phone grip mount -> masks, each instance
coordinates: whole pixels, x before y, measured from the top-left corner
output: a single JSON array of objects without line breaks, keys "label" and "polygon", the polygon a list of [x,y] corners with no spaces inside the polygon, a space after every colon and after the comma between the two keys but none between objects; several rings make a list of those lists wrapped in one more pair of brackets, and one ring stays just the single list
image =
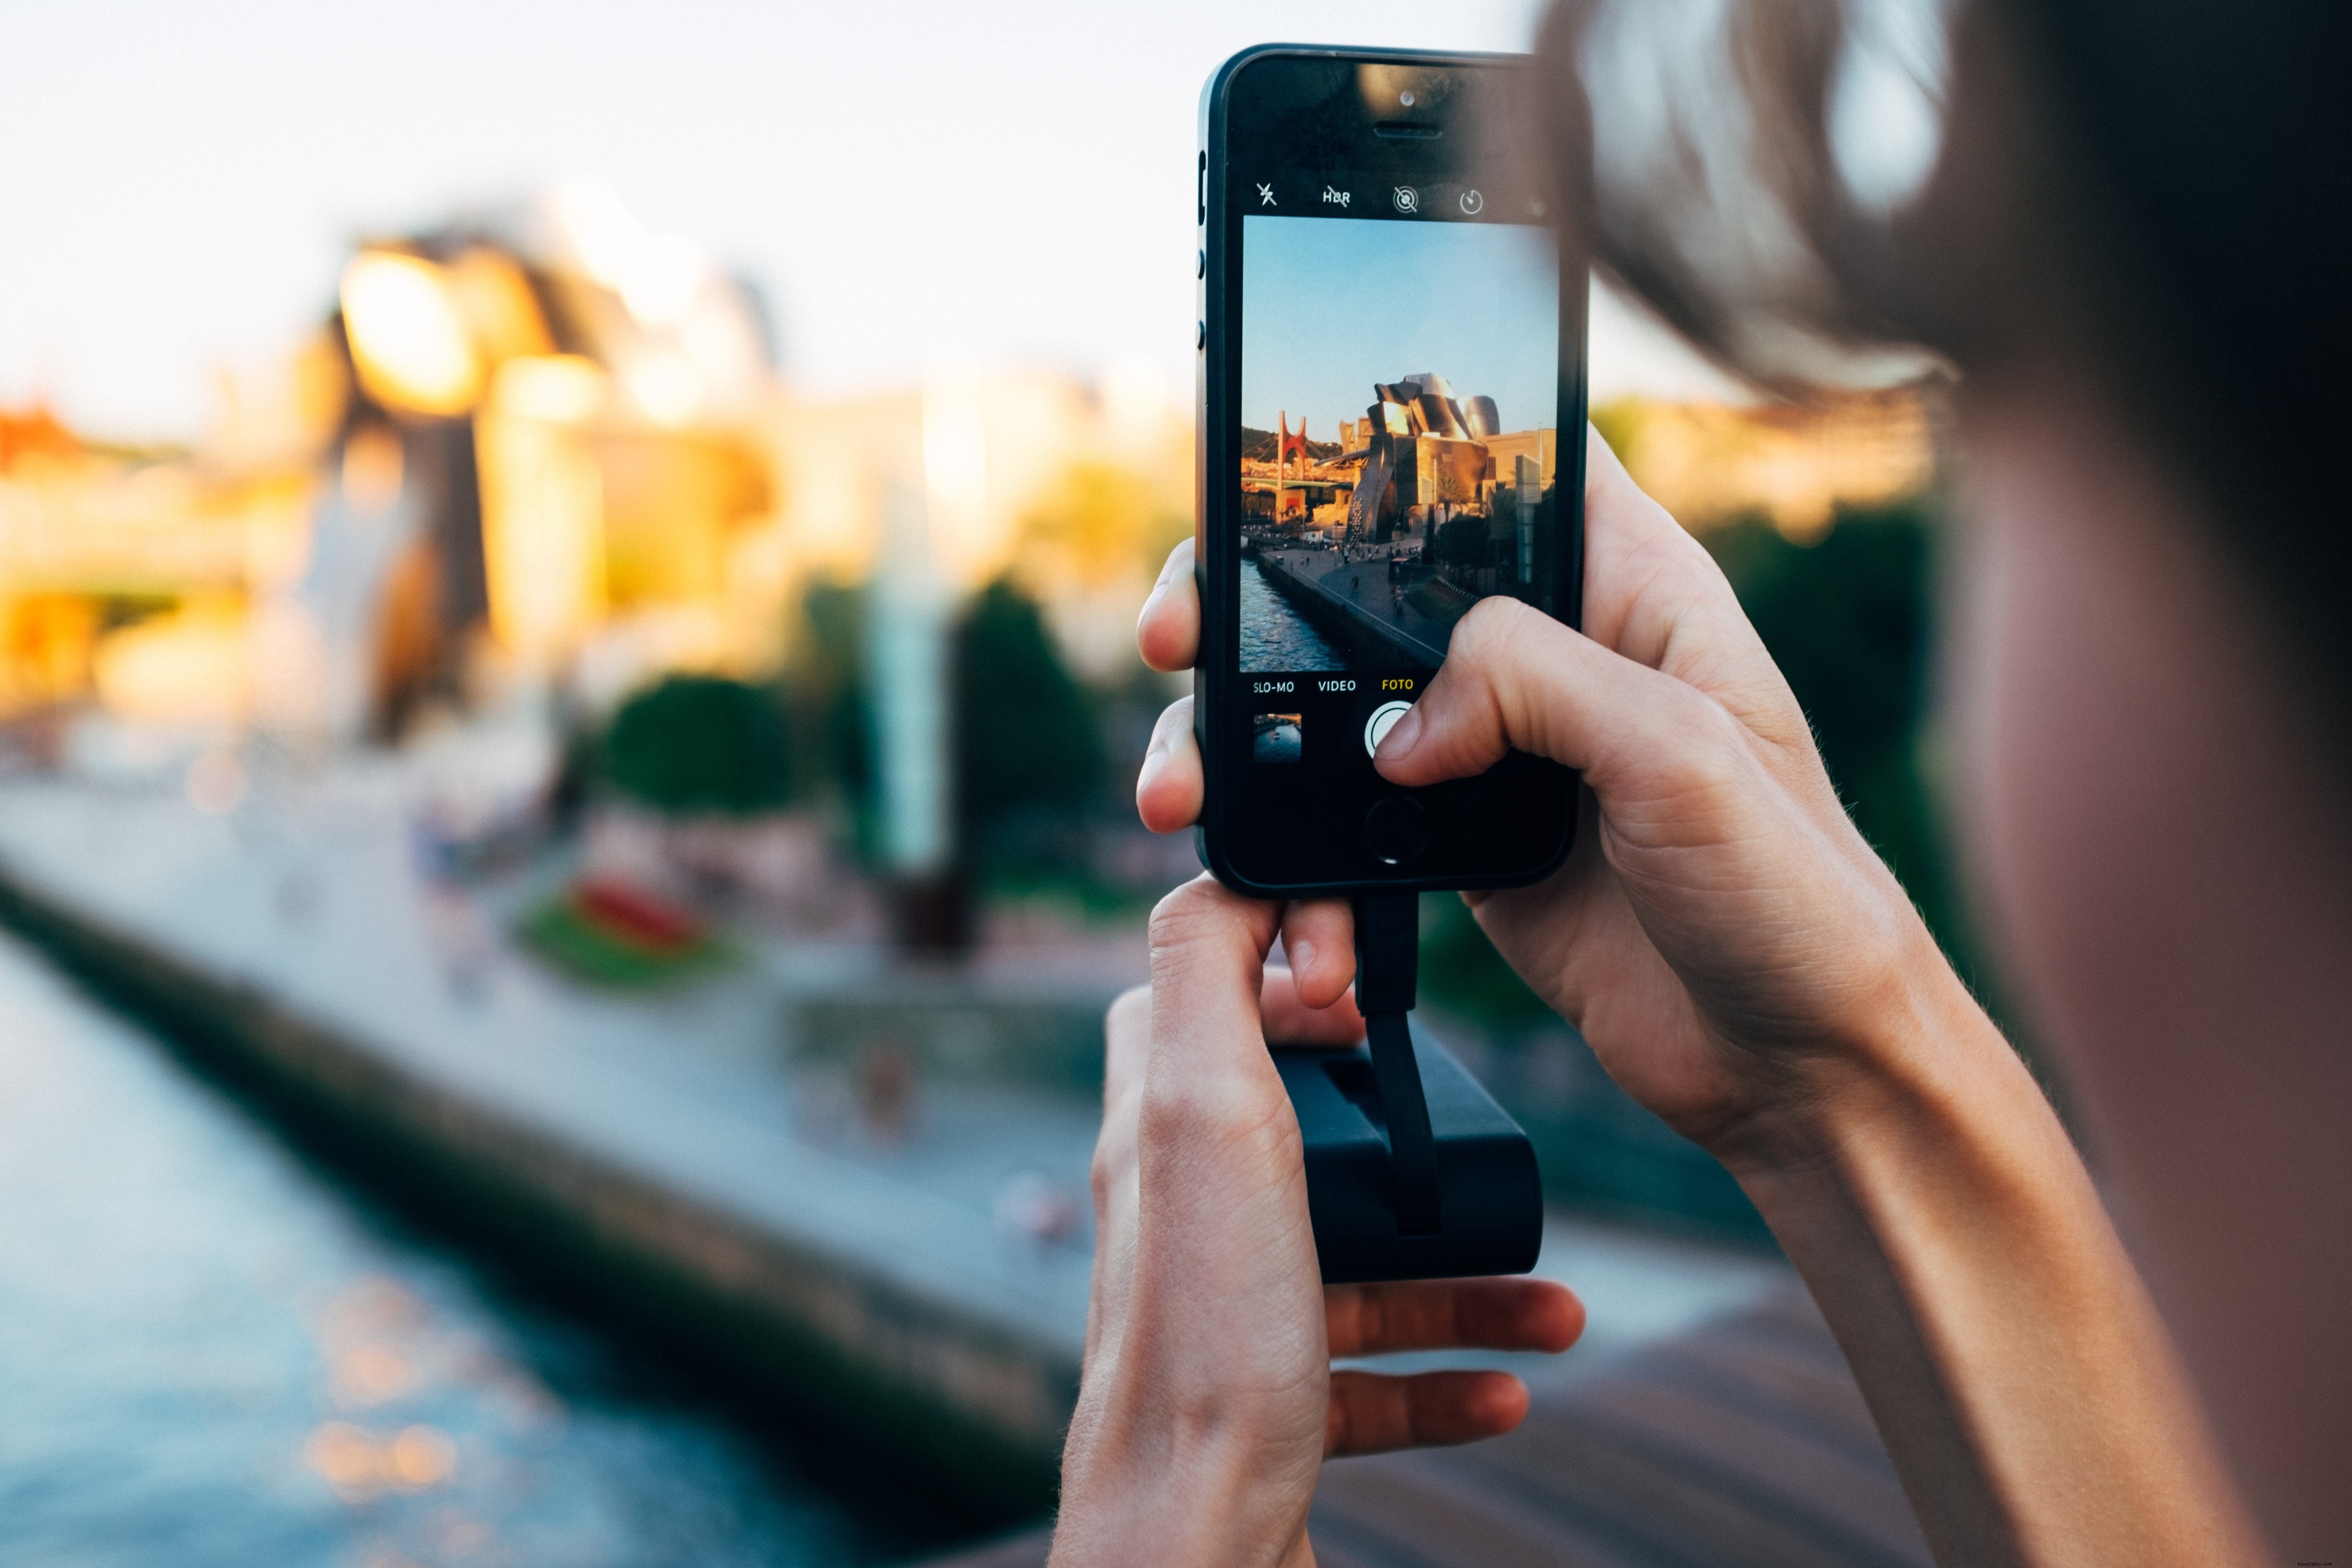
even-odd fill
[{"label": "phone grip mount", "polygon": [[1302,1137],[1313,1231],[1326,1283],[1521,1273],[1533,1268],[1541,1247],[1542,1203],[1537,1162],[1526,1134],[1449,1052],[1409,1023],[1417,988],[1418,897],[1403,893],[1363,895],[1355,900],[1358,1005],[1366,1021],[1367,1045],[1354,1050],[1276,1049],[1273,1054],[1296,1112]]}]

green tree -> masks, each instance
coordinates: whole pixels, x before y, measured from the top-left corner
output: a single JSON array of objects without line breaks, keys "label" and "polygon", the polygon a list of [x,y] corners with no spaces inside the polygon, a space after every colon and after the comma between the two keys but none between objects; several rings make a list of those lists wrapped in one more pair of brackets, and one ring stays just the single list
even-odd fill
[{"label": "green tree", "polygon": [[744,815],[782,806],[791,795],[790,748],[786,727],[773,693],[762,688],[708,675],[672,675],[625,701],[606,731],[602,749],[604,777],[619,793],[656,809],[674,813],[713,812]]},{"label": "green tree", "polygon": [[796,792],[823,799],[838,799],[857,813],[866,805],[872,784],[871,709],[866,654],[868,595],[865,587],[819,581],[803,596],[804,636],[799,638],[785,683],[793,722]]},{"label": "green tree", "polygon": [[1026,837],[1067,842],[1069,827],[1101,801],[1106,770],[1105,745],[1094,701],[1066,667],[1036,603],[1013,583],[1000,578],[979,594],[957,632],[956,700],[960,796],[965,827],[983,858],[1021,853],[1005,840],[1017,826],[1051,830]]}]

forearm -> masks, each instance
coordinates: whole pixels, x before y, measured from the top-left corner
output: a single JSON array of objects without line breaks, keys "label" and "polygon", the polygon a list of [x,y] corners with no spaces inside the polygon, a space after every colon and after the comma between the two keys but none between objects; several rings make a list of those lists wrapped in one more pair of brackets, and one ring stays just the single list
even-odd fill
[{"label": "forearm", "polygon": [[1847,1355],[1939,1561],[1948,1564],[2208,1564],[2254,1560],[2251,1541],[2162,1328],[2070,1141],[2032,1078],[1958,984],[1927,984],[1871,1069],[1832,1091],[1732,1164],[1813,1292]]}]

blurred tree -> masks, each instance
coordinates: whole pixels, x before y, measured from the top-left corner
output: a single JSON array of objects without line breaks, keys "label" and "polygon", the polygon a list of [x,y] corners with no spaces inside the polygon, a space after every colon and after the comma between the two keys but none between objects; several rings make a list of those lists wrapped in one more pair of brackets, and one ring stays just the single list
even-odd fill
[{"label": "blurred tree", "polygon": [[866,663],[867,595],[863,587],[820,581],[809,586],[802,601],[804,635],[798,639],[784,683],[793,721],[795,793],[814,798],[837,800],[860,812],[867,802],[872,784],[871,712]]},{"label": "blurred tree", "polygon": [[965,829],[982,859],[1031,859],[1066,852],[1070,829],[1102,799],[1106,763],[1104,738],[1094,700],[1066,668],[1035,603],[1009,580],[999,579],[979,594],[957,632],[955,703],[960,803]]},{"label": "blurred tree", "polygon": [[603,748],[604,776],[621,794],[660,811],[748,814],[782,806],[791,795],[790,748],[785,723],[773,691],[741,682],[706,675],[672,675],[625,701],[606,731]]},{"label": "blurred tree", "polygon": [[1506,1038],[1553,1018],[1552,1013],[1493,947],[1466,904],[1458,896],[1439,893],[1422,904],[1423,945],[1419,969],[1421,989],[1439,1007]]}]

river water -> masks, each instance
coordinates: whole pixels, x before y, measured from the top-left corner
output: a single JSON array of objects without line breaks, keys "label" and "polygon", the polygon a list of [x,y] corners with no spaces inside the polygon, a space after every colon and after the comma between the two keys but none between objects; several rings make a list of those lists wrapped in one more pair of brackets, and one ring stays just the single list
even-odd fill
[{"label": "river water", "polygon": [[1240,668],[1244,672],[1303,672],[1344,670],[1348,667],[1344,656],[1316,630],[1283,595],[1267,584],[1256,562],[1244,557],[1240,569]]},{"label": "river water", "polygon": [[158,1042],[100,1009],[11,938],[0,937],[0,1563],[198,1568],[583,1568],[648,1564],[856,1564],[900,1559],[934,1546],[949,1528],[904,1483],[819,1481],[790,1438],[756,1430],[631,1356],[628,1347],[469,1266],[304,1164],[241,1107],[185,1070]]}]

